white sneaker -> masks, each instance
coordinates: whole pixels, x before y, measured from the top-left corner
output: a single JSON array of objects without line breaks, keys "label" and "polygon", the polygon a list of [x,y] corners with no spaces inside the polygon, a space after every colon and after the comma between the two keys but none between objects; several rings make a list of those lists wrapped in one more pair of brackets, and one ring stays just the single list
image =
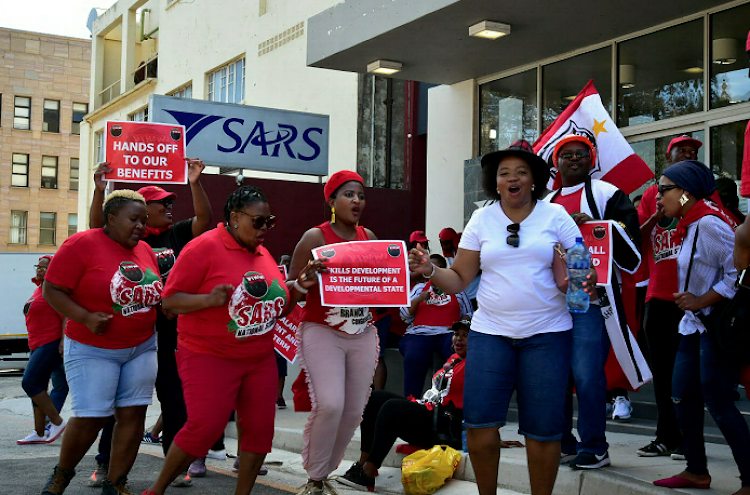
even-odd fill
[{"label": "white sneaker", "polygon": [[612,414],[612,419],[614,420],[625,421],[630,419],[632,412],[632,408],[630,400],[622,396],[618,396],[615,400],[613,413]]},{"label": "white sneaker", "polygon": [[45,443],[51,443],[53,442],[62,435],[67,425],[67,420],[63,419],[60,425],[51,424],[49,430],[44,433],[48,433],[48,438]]},{"label": "white sneaker", "polygon": [[209,450],[205,458],[220,460],[226,460],[227,458],[227,453],[225,449],[221,449],[223,450]]},{"label": "white sneaker", "polygon": [[48,443],[49,434],[46,429],[43,436],[38,435],[36,431],[32,431],[32,433],[22,439],[17,440],[17,444],[22,445],[35,444],[39,444]]}]

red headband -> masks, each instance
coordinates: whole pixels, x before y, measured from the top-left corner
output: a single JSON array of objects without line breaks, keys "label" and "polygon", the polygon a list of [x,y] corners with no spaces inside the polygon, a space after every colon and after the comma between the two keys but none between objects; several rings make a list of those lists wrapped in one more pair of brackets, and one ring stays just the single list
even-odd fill
[{"label": "red headband", "polygon": [[326,201],[333,195],[340,186],[349,181],[356,181],[363,185],[363,178],[357,173],[352,171],[344,170],[345,171],[340,171],[333,174],[326,183],[324,187],[324,196]]},{"label": "red headband", "polygon": [[581,135],[569,134],[562,138],[555,146],[553,154],[553,163],[556,168],[558,165],[558,154],[560,149],[566,144],[570,142],[580,142],[589,147],[590,153],[590,159],[592,168],[596,165],[596,148],[590,140],[586,137]]}]

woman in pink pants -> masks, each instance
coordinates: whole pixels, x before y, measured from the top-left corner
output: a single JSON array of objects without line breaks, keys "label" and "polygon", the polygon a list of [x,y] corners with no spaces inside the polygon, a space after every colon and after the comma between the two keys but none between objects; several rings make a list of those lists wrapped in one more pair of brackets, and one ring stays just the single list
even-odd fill
[{"label": "woman in pink pants", "polygon": [[[301,366],[308,373],[308,385],[312,408],[304,433],[303,464],[309,475],[309,482],[300,490],[300,495],[316,495],[336,493],[327,481],[328,475],[337,468],[352,437],[361,420],[368,397],[378,357],[378,343],[369,308],[322,307],[318,284],[310,289],[304,309],[303,322],[298,332],[300,343],[298,354]],[[319,261],[314,263],[311,250],[324,245],[350,241],[364,241],[377,239],[370,230],[358,225],[365,206],[363,180],[356,172],[342,171],[331,176],[324,189],[325,199],[331,211],[331,220],[307,231],[296,247],[288,276],[294,280],[307,264],[313,264],[312,270],[299,276],[301,280],[324,268]]]}]

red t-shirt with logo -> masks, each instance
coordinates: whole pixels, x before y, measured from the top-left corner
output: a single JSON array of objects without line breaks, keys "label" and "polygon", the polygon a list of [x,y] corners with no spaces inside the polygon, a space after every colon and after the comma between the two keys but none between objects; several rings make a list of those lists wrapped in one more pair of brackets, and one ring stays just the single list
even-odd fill
[{"label": "red t-shirt with logo", "polygon": [[53,309],[43,297],[42,292],[42,287],[40,284],[23,307],[28,335],[28,344],[31,351],[41,346],[62,338],[62,325],[63,317]]},{"label": "red t-shirt with logo", "polygon": [[581,182],[580,188],[575,191],[568,194],[563,194],[563,191],[556,195],[553,201],[554,203],[562,205],[569,214],[573,215],[581,211],[581,202],[585,184]]},{"label": "red t-shirt with logo", "polygon": [[102,229],[91,229],[73,235],[65,241],[52,260],[45,276],[46,281],[72,290],[71,297],[75,302],[90,312],[102,312],[114,315],[103,335],[95,335],[87,326],[72,320],[67,321],[65,332],[67,336],[81,343],[101,348],[118,349],[138,346],[154,334],[157,306],[161,301],[162,285],[156,258],[149,245],[141,241],[132,249],[127,249],[106,235]]},{"label": "red t-shirt with logo", "polygon": [[429,281],[422,290],[422,293],[429,291],[429,298],[418,305],[414,321],[414,326],[432,326],[449,327],[460,318],[460,306],[455,295],[447,294],[435,286]]},{"label": "red t-shirt with logo", "polygon": [[[359,334],[365,332],[372,319],[369,307],[322,307],[318,283],[311,287],[307,296],[303,314],[303,321],[319,323],[349,334]],[[340,237],[334,232],[329,222],[317,226],[322,232],[326,245],[344,242],[348,241]],[[369,237],[364,227],[357,226],[355,241],[368,241]]]},{"label": "red t-shirt with logo", "polygon": [[[744,134],[744,143],[743,158],[741,174],[741,189],[740,194],[746,198],[750,198],[750,123],[749,121]],[[748,41],[748,50],[750,50],[750,34],[749,32]]]},{"label": "red t-shirt with logo", "polygon": [[[680,242],[677,238],[675,232],[678,219],[663,217],[656,225],[648,236],[644,236],[642,242],[643,257],[648,260],[649,281],[646,298],[646,302],[652,298],[669,301],[674,301],[674,293],[678,292],[678,276],[677,259],[680,249]],[[639,221],[642,226],[656,211],[656,204],[657,186],[653,185],[644,192],[643,197],[638,209]]]},{"label": "red t-shirt with logo", "polygon": [[235,290],[225,305],[179,315],[177,319],[178,344],[192,351],[229,359],[256,359],[273,352],[273,329],[289,298],[288,290],[275,261],[265,247],[259,245],[253,254],[238,244],[222,223],[215,228],[190,241],[182,251],[169,275],[163,296],[167,298],[179,292],[190,294],[208,294],[218,284],[231,284]]}]

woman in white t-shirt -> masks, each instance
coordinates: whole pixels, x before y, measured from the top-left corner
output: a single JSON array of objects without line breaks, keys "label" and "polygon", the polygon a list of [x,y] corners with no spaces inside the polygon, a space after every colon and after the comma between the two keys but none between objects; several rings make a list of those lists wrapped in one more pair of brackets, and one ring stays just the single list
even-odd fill
[{"label": "woman in white t-shirt", "polygon": [[469,338],[471,351],[467,358],[464,410],[469,452],[476,475],[480,495],[494,495],[496,491],[501,438],[498,429],[505,425],[508,407],[513,391],[517,391],[519,411],[519,433],[525,435],[532,494],[551,494],[559,464],[566,387],[572,347],[572,319],[566,308],[565,294],[559,290],[552,271],[555,244],[560,242],[565,250],[570,248],[581,234],[575,223],[561,206],[540,201],[549,178],[549,166],[534,151],[527,141],[519,141],[505,150],[491,153],[482,157],[482,182],[486,195],[497,202],[474,212],[464,231],[452,268],[439,269],[430,262],[425,253],[415,250],[410,252],[410,268],[428,278],[445,293],[456,293],[465,289],[481,268],[482,276],[477,296],[479,308],[474,315]]}]

